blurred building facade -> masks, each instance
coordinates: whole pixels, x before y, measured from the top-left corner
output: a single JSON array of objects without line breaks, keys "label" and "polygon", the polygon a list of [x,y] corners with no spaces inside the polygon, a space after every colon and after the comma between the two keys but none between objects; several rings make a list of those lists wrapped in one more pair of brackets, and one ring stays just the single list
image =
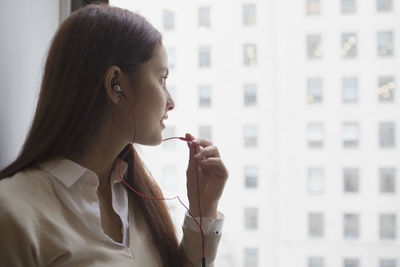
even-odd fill
[{"label": "blurred building facade", "polygon": [[[188,132],[211,139],[219,147],[231,174],[220,207],[227,217],[216,266],[334,267],[394,267],[400,265],[400,245],[398,237],[400,202],[397,178],[399,166],[398,131],[400,108],[396,85],[399,78],[399,43],[395,40],[399,27],[399,3],[394,0],[346,0],[326,1],[322,0],[282,1],[174,1],[111,1],[110,3],[138,12],[148,18],[162,33],[169,57],[171,73],[167,83],[175,99],[177,109],[171,113],[165,136],[181,135]],[[182,154],[186,154],[186,145],[168,143],[159,148],[142,148],[154,173],[167,195],[184,194],[186,162],[182,163]],[[179,204],[170,202],[177,224],[181,223],[184,210]]]}]

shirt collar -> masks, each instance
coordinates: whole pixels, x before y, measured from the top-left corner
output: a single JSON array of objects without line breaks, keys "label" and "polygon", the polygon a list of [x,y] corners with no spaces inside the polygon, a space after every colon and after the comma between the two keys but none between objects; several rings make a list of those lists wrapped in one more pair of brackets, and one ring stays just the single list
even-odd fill
[{"label": "shirt collar", "polygon": [[[98,180],[97,174],[91,170],[67,158],[63,157],[55,157],[55,158],[42,162],[39,165],[41,168],[50,174],[59,181],[69,188],[75,184],[79,180],[83,177],[88,175],[93,176]],[[114,161],[110,179],[110,183],[113,184],[119,182],[121,182],[121,178],[119,176],[119,167],[121,160],[118,158]],[[127,169],[128,165],[125,161],[122,161],[121,166],[121,174],[124,175]]]}]

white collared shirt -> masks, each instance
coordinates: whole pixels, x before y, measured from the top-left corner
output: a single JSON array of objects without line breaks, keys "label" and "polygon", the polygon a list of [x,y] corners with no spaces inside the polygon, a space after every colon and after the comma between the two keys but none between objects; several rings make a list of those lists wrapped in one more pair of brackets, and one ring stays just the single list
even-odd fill
[{"label": "white collared shirt", "polygon": [[[70,211],[79,218],[83,225],[97,237],[120,246],[126,246],[127,242],[129,226],[128,217],[128,190],[121,180],[119,173],[119,168],[120,160],[115,160],[110,178],[112,201],[112,207],[121,220],[122,224],[122,243],[117,242],[104,233],[101,222],[101,216],[97,191],[99,184],[99,180],[96,174],[91,170],[84,167],[73,161],[63,157],[58,157],[51,160],[40,163],[39,167],[53,177],[51,181],[57,195]],[[206,234],[220,234],[224,219],[224,215],[219,211],[217,219],[207,218],[202,218],[203,226],[203,232]],[[186,212],[183,226],[198,232],[199,228],[191,216]],[[127,167],[127,163],[122,160],[121,167],[121,175],[125,174]]]}]

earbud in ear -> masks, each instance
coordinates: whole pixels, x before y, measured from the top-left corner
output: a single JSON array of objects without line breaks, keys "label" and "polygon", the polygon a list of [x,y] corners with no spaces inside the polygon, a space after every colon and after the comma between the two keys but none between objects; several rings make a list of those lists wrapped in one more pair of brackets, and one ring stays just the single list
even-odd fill
[{"label": "earbud in ear", "polygon": [[116,92],[122,95],[126,98],[127,98],[125,94],[123,92],[119,85],[115,85],[112,89]]}]

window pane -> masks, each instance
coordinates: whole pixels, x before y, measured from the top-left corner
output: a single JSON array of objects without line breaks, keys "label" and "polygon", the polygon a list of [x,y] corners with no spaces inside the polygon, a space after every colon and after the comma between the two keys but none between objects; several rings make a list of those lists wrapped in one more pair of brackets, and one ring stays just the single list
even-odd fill
[{"label": "window pane", "polygon": [[321,1],[319,0],[306,0],[306,14],[309,15],[319,15],[321,12]]},{"label": "window pane", "polygon": [[258,267],[258,248],[245,248],[244,253],[244,267]]},{"label": "window pane", "polygon": [[393,34],[392,32],[378,32],[377,35],[377,42],[378,40],[377,48],[378,56],[385,57],[389,57],[393,56],[394,45]]},{"label": "window pane", "polygon": [[163,26],[164,30],[172,30],[174,29],[175,17],[174,12],[170,10],[163,10]]},{"label": "window pane", "polygon": [[255,106],[257,103],[257,85],[255,84],[245,84],[244,87],[244,105],[247,106]]},{"label": "window pane", "polygon": [[255,66],[257,63],[256,44],[245,44],[243,48],[244,58],[244,66]]},{"label": "window pane", "polygon": [[308,192],[312,194],[319,194],[323,192],[324,190],[324,170],[321,168],[309,168],[308,173]]},{"label": "window pane", "polygon": [[210,140],[212,140],[211,127],[212,126],[206,125],[200,125],[199,128],[199,136],[200,138],[204,138]]},{"label": "window pane", "polygon": [[380,238],[383,239],[395,239],[396,237],[396,215],[392,214],[381,214],[379,218],[380,220]]},{"label": "window pane", "polygon": [[393,102],[394,100],[395,88],[395,84],[394,77],[390,76],[391,77],[379,77],[378,82],[377,94],[378,94],[380,103],[381,102]]},{"label": "window pane", "polygon": [[359,170],[354,168],[345,168],[343,171],[344,188],[344,192],[349,193],[354,193],[359,191]]},{"label": "window pane", "polygon": [[246,207],[245,210],[245,229],[252,230],[256,230],[258,227],[258,208],[254,207]]},{"label": "window pane", "polygon": [[310,103],[321,103],[323,99],[322,79],[320,78],[313,78],[307,80],[307,101]]},{"label": "window pane", "polygon": [[357,37],[356,33],[346,33],[342,34],[342,42],[341,53],[342,57],[347,58],[355,58],[357,55]]},{"label": "window pane", "polygon": [[210,28],[210,7],[208,6],[204,7],[200,7],[198,10],[198,19],[199,19],[198,23],[199,27],[204,28]]},{"label": "window pane", "polygon": [[211,65],[211,48],[208,46],[200,46],[199,49],[199,67],[203,68],[204,67],[210,67]]},{"label": "window pane", "polygon": [[380,147],[384,148],[389,147],[394,147],[395,145],[395,132],[394,123],[390,122],[381,122],[383,123],[379,123],[379,137]]},{"label": "window pane", "polygon": [[379,267],[396,267],[397,265],[397,264],[396,260],[392,259],[381,259],[379,263]]},{"label": "window pane", "polygon": [[356,0],[341,0],[341,10],[343,14],[352,14],[356,12]]},{"label": "window pane", "polygon": [[258,129],[256,125],[246,125],[248,126],[244,126],[244,146],[247,147],[257,147],[258,143]]},{"label": "window pane", "polygon": [[309,213],[309,237],[323,237],[324,231],[324,215],[321,213]]},{"label": "window pane", "polygon": [[324,267],[324,259],[321,257],[310,257],[308,263],[308,267]]},{"label": "window pane", "polygon": [[255,166],[245,166],[244,170],[245,174],[245,187],[248,188],[257,188],[258,186],[258,168]]},{"label": "window pane", "polygon": [[255,25],[256,21],[256,8],[255,4],[244,4],[243,7],[243,25]]},{"label": "window pane", "polygon": [[354,103],[358,102],[358,79],[356,78],[343,78],[342,82],[343,92],[343,102],[346,103]]},{"label": "window pane", "polygon": [[394,193],[396,190],[396,170],[393,168],[382,168],[379,170],[380,184],[380,192],[383,193]]},{"label": "window pane", "polygon": [[345,214],[344,217],[344,238],[349,239],[354,239],[359,237],[359,215],[357,214]]},{"label": "window pane", "polygon": [[313,148],[322,148],[323,146],[323,142],[324,136],[323,131],[323,127],[322,123],[309,123],[307,128],[308,134],[307,132],[308,143],[308,147]]},{"label": "window pane", "polygon": [[322,39],[321,35],[315,34],[311,35],[307,35],[307,57],[310,59],[317,59],[322,57]]},{"label": "window pane", "polygon": [[376,0],[377,10],[379,12],[389,12],[393,10],[393,0]]},{"label": "window pane", "polygon": [[345,260],[344,258],[343,266],[346,267],[360,267],[359,262],[359,260],[355,258],[346,258]]},{"label": "window pane", "polygon": [[358,147],[359,143],[359,135],[360,135],[359,131],[359,127],[358,123],[350,122],[343,124],[343,146],[346,148],[351,148]]},{"label": "window pane", "polygon": [[203,85],[199,86],[199,107],[203,108],[212,106],[211,105],[211,86],[207,85]]}]

